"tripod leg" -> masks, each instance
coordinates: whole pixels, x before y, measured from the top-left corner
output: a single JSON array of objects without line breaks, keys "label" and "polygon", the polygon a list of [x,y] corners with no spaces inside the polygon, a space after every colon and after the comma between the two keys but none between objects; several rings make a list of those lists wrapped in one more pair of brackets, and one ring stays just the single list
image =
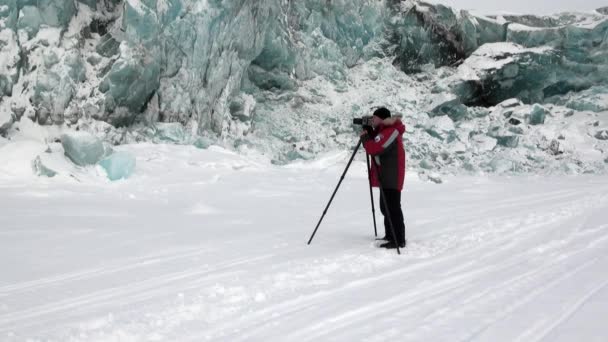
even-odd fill
[{"label": "tripod leg", "polygon": [[374,232],[376,237],[378,236],[377,231],[376,219],[375,214],[375,206],[373,196],[372,186],[371,179],[370,156],[366,152],[367,168],[369,185],[372,213],[374,228]]},{"label": "tripod leg", "polygon": [[343,173],[330,199],[327,205],[324,210],[322,215],[317,224],[308,242],[308,246],[311,243],[323,219],[327,212],[327,211],[331,204],[341,184],[352,162],[362,143],[362,142],[363,141],[359,140],[358,144],[357,144]]}]

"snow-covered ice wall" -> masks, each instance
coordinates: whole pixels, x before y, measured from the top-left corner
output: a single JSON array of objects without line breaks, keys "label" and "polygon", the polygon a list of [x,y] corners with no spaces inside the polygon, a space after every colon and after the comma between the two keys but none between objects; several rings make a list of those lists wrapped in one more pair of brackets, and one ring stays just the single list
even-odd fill
[{"label": "snow-covered ice wall", "polygon": [[42,125],[57,125],[91,131],[114,144],[151,140],[208,145],[210,140],[242,150],[256,149],[271,155],[278,162],[311,157],[319,152],[355,144],[351,118],[369,113],[372,106],[385,105],[406,117],[411,166],[444,170],[531,171],[547,168],[578,172],[603,170],[608,159],[606,112],[608,108],[608,12],[606,8],[589,13],[568,13],[549,17],[521,16],[479,17],[447,7],[414,1],[380,0],[258,0],[0,0],[0,133],[6,137],[17,134],[21,120],[30,120]]}]

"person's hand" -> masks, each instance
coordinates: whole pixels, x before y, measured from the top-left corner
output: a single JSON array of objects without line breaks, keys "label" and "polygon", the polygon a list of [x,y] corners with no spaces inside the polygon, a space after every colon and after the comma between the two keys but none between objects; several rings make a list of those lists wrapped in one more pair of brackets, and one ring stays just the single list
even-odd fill
[{"label": "person's hand", "polygon": [[362,132],[361,130],[360,137],[362,138],[367,136],[368,134],[369,133],[365,130],[363,130]]}]

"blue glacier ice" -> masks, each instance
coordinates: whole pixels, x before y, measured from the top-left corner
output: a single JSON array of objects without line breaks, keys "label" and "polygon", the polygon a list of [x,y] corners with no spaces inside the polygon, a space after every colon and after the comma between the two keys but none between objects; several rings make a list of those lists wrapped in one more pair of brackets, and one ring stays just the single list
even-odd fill
[{"label": "blue glacier ice", "polygon": [[168,142],[179,143],[185,141],[186,134],[182,125],[178,123],[157,123],[156,126],[156,133],[155,135],[159,142]]},{"label": "blue glacier ice", "polygon": [[528,121],[530,124],[535,125],[543,124],[545,121],[547,114],[547,110],[541,106],[537,104],[535,104],[532,108],[532,109],[529,116]]},{"label": "blue glacier ice", "polygon": [[100,161],[105,153],[105,149],[101,140],[90,133],[79,131],[63,134],[61,137],[61,142],[66,156],[75,164],[81,166],[93,165]]},{"label": "blue glacier ice", "polygon": [[[566,146],[561,160],[545,158],[541,148],[574,125],[588,119],[574,113],[582,111],[603,115],[608,91],[608,11],[604,8],[590,13],[566,13],[549,16],[525,15],[503,15],[483,16],[441,5],[412,0],[305,0],[299,1],[265,0],[202,1],[198,0],[0,0],[0,135],[18,134],[19,121],[25,117],[41,125],[96,126],[90,122],[101,122],[111,127],[95,132],[112,144],[146,141],[189,144],[205,148],[212,142],[237,150],[258,149],[278,164],[313,157],[321,152],[353,145],[352,117],[368,114],[371,107],[385,104],[406,117],[412,165],[440,169],[449,167],[493,171],[490,161],[494,152],[513,163],[515,170],[530,170],[565,160],[583,170],[596,167],[575,152],[568,138],[559,146]],[[595,151],[604,151],[595,138],[589,148]],[[513,108],[502,107],[505,102],[513,100]],[[455,125],[445,131],[447,120]]]},{"label": "blue glacier ice", "polygon": [[[238,103],[244,93],[251,93],[258,104],[253,112],[265,115],[272,110],[263,105],[273,97],[267,92],[284,94],[284,99],[292,98],[302,81],[322,76],[342,87],[349,69],[361,62],[376,57],[393,56],[393,62],[407,72],[418,72],[430,63],[436,67],[459,64],[487,43],[510,42],[529,48],[551,46],[555,51],[520,53],[496,75],[480,75],[481,81],[460,87],[457,92],[468,92],[462,103],[498,103],[507,97],[520,96],[530,102],[606,81],[606,33],[607,19],[599,10],[596,15],[549,17],[521,16],[482,17],[441,5],[412,1],[397,2],[364,0],[346,1],[311,0],[292,2],[274,0],[248,1],[242,0],[228,1],[159,0],[15,1],[3,0],[4,6],[0,19],[13,35],[25,35],[18,47],[32,57],[29,67],[32,81],[28,93],[35,108],[35,119],[44,125],[77,120],[84,105],[94,109],[93,117],[122,127],[139,122],[153,96],[158,96],[158,120],[193,126],[198,133],[212,131],[221,135],[231,130],[230,120],[240,115]],[[0,72],[0,85],[9,90],[15,82],[16,72],[10,75]],[[17,118],[24,113],[26,104],[17,104],[14,108]],[[63,37],[49,37],[54,27]],[[79,40],[85,42],[86,49],[74,43]],[[487,57],[500,59],[505,54]],[[545,70],[539,70],[538,65],[546,66]]]},{"label": "blue glacier ice", "polygon": [[112,154],[108,157],[100,161],[99,164],[104,170],[111,181],[115,181],[121,179],[126,179],[130,177],[133,173],[135,169],[136,165],[136,161],[135,157],[131,154],[127,152],[117,152]]},{"label": "blue glacier ice", "polygon": [[548,99],[548,102],[564,106],[579,111],[586,111],[599,112],[608,111],[608,86],[597,86],[578,92],[571,92],[562,96],[556,96]]},{"label": "blue glacier ice", "polygon": [[193,144],[196,148],[201,149],[206,149],[210,147],[213,143],[211,140],[205,137],[200,137],[196,139]]}]

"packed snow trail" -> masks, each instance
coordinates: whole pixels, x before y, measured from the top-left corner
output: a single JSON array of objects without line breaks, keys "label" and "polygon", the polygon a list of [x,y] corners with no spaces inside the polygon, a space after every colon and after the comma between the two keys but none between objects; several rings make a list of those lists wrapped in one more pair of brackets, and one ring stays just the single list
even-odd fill
[{"label": "packed snow trail", "polygon": [[[55,179],[16,178],[0,169],[0,340],[112,341],[149,340],[195,341],[208,340],[231,341],[354,341],[424,341],[603,341],[608,335],[605,319],[608,315],[608,183],[606,176],[552,177],[452,177],[441,185],[419,181],[415,175],[407,175],[404,199],[408,245],[401,255],[375,247],[364,158],[354,162],[310,247],[306,243],[341,174],[349,153],[334,155],[318,161],[283,167],[270,166],[215,148],[203,151],[179,146],[137,145],[122,147],[137,154],[137,172],[130,180],[113,183],[102,181],[91,169],[84,175]],[[384,232],[378,212],[379,234]]]}]

